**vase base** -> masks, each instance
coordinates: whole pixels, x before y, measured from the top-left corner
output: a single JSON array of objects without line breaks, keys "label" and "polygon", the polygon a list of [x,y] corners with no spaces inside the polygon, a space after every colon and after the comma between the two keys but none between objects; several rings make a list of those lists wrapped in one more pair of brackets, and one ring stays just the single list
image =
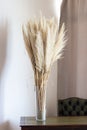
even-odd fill
[{"label": "vase base", "polygon": [[41,122],[46,121],[46,112],[45,114],[37,116],[36,115],[36,120]]},{"label": "vase base", "polygon": [[47,120],[45,119],[37,119],[36,117],[36,121],[43,122]]},{"label": "vase base", "polygon": [[36,121],[40,121],[41,122],[46,121],[46,119],[42,120],[43,119],[36,119]]}]

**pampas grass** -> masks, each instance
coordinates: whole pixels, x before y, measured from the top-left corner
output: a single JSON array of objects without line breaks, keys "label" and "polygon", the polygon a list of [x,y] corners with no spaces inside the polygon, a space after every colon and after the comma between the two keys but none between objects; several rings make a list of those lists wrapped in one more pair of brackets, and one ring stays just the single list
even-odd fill
[{"label": "pampas grass", "polygon": [[44,109],[43,108],[43,103],[45,100],[45,96],[46,86],[51,68],[54,62],[61,58],[65,45],[65,27],[63,23],[59,31],[58,25],[55,21],[54,18],[46,19],[46,18],[41,16],[39,19],[33,18],[35,19],[29,20],[29,21],[26,25],[22,27],[23,35],[26,49],[30,58],[32,64],[33,72],[34,70],[35,84],[36,88],[38,89],[39,103],[40,110]]}]

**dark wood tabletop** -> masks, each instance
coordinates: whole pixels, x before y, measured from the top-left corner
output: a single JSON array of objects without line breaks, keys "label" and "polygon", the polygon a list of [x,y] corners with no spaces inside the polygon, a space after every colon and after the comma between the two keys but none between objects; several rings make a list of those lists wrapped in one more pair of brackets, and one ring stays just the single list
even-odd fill
[{"label": "dark wood tabletop", "polygon": [[48,130],[50,127],[50,130],[54,129],[55,130],[87,130],[87,116],[76,116],[72,117],[47,117],[46,121],[40,122],[42,121],[36,121],[35,117],[21,117],[20,124],[21,130],[32,130],[36,129],[41,130]]}]

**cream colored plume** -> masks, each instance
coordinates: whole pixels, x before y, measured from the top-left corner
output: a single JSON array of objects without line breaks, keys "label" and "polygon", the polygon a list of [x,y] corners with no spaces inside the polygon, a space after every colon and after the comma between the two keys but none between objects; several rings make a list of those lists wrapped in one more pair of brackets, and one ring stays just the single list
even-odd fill
[{"label": "cream colored plume", "polygon": [[65,28],[64,23],[63,23],[61,28],[60,29],[59,34],[58,32],[57,40],[55,45],[54,50],[53,62],[54,62],[58,59],[60,59],[63,53],[64,48],[66,44],[65,34],[65,30],[64,32]]},{"label": "cream colored plume", "polygon": [[42,95],[48,80],[50,69],[51,71],[51,66],[52,66],[54,62],[60,58],[63,52],[65,45],[65,28],[63,23],[59,31],[59,28],[57,23],[56,23],[54,18],[47,19],[47,18],[41,16],[39,19],[33,18],[35,19],[30,20],[25,26],[25,29],[23,25],[22,31],[23,29],[23,35],[25,43],[25,46],[29,56],[31,60],[32,65],[34,72],[35,82],[36,88],[37,86],[39,91],[40,97],[40,106],[42,106],[41,103],[42,103],[44,99]]},{"label": "cream colored plume", "polygon": [[37,71],[42,73],[43,71],[43,74],[48,73],[51,69],[52,64],[58,59],[61,58],[62,53],[65,46],[65,28],[63,23],[59,31],[58,25],[55,21],[54,18],[46,19],[46,18],[41,16],[39,19],[33,18],[35,19],[31,20],[26,24],[25,28],[25,30],[23,26],[23,33],[26,49],[31,60],[32,66],[33,66],[34,74]]}]

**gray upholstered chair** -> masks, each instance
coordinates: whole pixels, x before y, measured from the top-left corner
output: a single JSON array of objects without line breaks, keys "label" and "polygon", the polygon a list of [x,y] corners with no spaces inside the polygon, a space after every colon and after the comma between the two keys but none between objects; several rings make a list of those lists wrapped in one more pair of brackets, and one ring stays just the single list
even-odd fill
[{"label": "gray upholstered chair", "polygon": [[87,99],[83,99],[75,97],[70,97],[72,98],[62,99],[58,100],[58,115],[61,116],[87,116]]}]

